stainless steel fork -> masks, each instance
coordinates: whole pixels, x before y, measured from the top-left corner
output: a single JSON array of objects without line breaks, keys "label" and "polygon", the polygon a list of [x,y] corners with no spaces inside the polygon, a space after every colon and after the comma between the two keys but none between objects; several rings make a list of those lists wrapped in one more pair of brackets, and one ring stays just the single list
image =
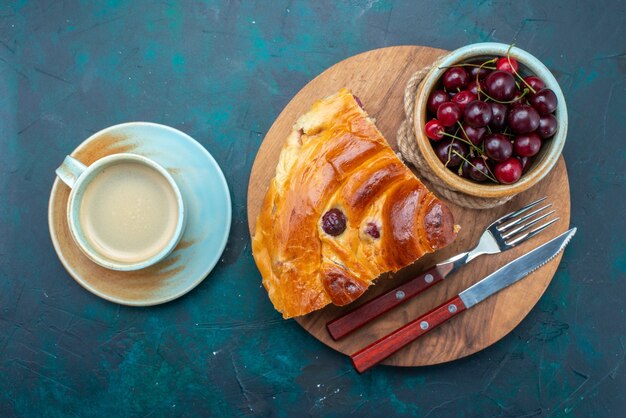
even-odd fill
[{"label": "stainless steel fork", "polygon": [[552,206],[551,203],[526,213],[547,199],[544,197],[517,210],[500,217],[487,227],[481,236],[477,245],[472,249],[452,257],[433,266],[407,282],[369,301],[348,313],[327,323],[327,328],[333,339],[337,340],[354,331],[372,320],[436,284],[444,280],[447,276],[478,257],[485,254],[494,254],[506,251],[535,236],[560,219],[557,217],[531,230],[533,226],[555,213],[555,210],[543,212]]}]

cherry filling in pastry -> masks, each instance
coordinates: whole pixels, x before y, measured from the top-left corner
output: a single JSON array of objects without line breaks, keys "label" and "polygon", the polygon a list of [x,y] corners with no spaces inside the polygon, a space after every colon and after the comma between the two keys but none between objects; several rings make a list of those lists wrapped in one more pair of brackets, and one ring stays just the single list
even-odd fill
[{"label": "cherry filling in pastry", "polygon": [[365,232],[373,238],[377,239],[380,238],[380,232],[378,226],[373,222],[368,222],[365,229]]},{"label": "cherry filling in pastry", "polygon": [[450,210],[430,192],[398,158],[357,99],[345,88],[336,94],[312,104],[312,108],[298,119],[286,139],[256,223],[252,247],[254,258],[263,278],[263,283],[274,306],[286,318],[302,316],[322,308],[331,303],[341,307],[360,297],[383,273],[397,271],[423,256],[445,246],[454,240],[457,230]]},{"label": "cherry filling in pastry", "polygon": [[344,232],[346,228],[347,221],[344,213],[340,209],[334,208],[328,211],[323,215],[322,220],[322,229],[328,234],[332,236],[337,236]]}]

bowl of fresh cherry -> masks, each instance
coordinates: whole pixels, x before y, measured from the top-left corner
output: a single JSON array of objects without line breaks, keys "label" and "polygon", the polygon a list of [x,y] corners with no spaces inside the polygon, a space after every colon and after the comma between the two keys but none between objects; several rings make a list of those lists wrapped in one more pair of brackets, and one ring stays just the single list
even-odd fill
[{"label": "bowl of fresh cherry", "polygon": [[545,65],[529,53],[513,46],[497,43],[477,43],[457,49],[439,60],[421,82],[417,92],[414,119],[416,138],[421,154],[431,170],[450,188],[470,195],[487,198],[500,198],[517,194],[531,187],[542,179],[555,166],[563,148],[567,132],[567,111],[563,94],[555,78]]}]

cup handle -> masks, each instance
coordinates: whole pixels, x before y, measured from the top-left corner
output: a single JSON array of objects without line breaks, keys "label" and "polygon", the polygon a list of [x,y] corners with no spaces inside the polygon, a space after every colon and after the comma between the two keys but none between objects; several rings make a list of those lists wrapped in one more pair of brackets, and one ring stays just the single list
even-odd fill
[{"label": "cup handle", "polygon": [[88,167],[76,159],[68,155],[65,158],[62,164],[55,171],[57,176],[68,186],[72,188],[80,176]]}]

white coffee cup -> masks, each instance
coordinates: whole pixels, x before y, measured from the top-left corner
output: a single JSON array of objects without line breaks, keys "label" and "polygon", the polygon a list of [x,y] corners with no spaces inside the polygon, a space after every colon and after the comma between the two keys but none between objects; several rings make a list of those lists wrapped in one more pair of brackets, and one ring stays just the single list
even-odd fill
[{"label": "white coffee cup", "polygon": [[57,176],[71,188],[67,209],[67,220],[73,239],[84,254],[97,264],[109,269],[124,271],[138,270],[153,265],[171,253],[180,240],[184,230],[186,220],[184,203],[180,190],[171,175],[161,166],[148,158],[134,154],[123,153],[103,157],[87,167],[72,156],[67,156],[62,164],[56,171]]}]

